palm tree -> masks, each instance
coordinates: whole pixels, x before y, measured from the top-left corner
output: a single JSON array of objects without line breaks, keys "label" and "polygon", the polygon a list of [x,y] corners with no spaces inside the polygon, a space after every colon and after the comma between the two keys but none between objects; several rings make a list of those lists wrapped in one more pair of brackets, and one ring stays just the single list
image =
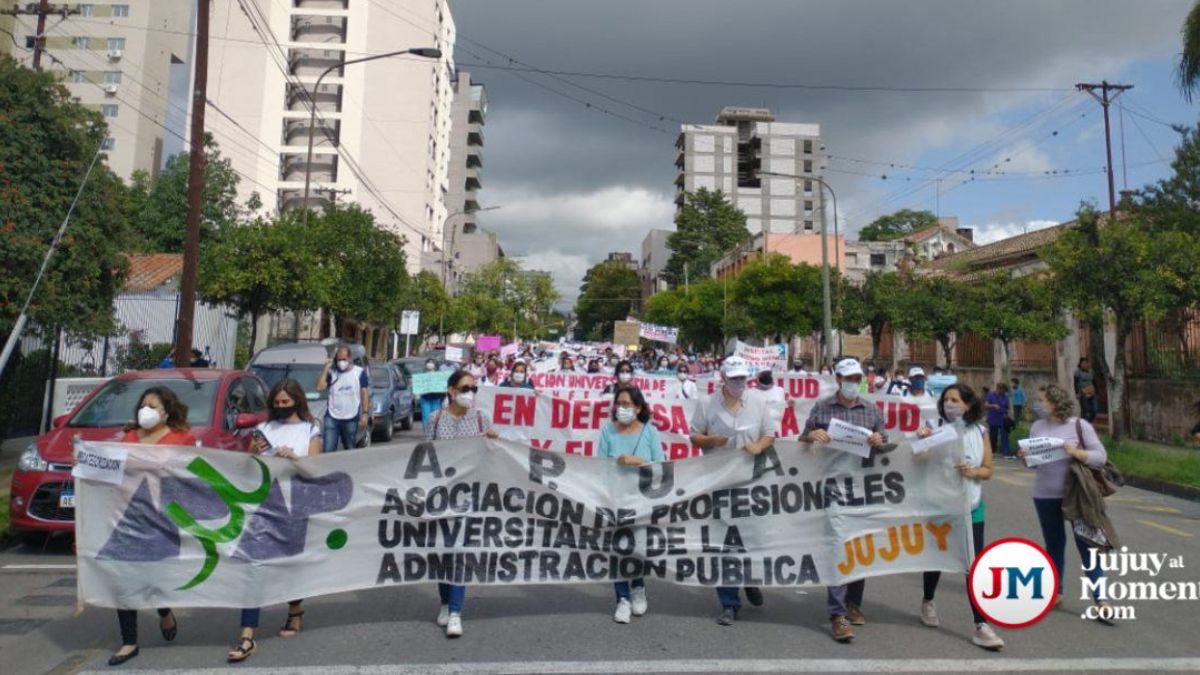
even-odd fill
[{"label": "palm tree", "polygon": [[1191,102],[1195,94],[1200,93],[1200,1],[1198,1],[1189,12],[1182,27],[1183,41],[1183,51],[1180,62],[1178,74],[1178,85],[1187,101]]}]

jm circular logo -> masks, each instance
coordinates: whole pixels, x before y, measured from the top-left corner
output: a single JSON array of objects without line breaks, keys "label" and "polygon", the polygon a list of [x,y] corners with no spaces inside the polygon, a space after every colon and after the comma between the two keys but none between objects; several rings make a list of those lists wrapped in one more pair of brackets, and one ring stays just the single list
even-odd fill
[{"label": "jm circular logo", "polygon": [[968,577],[968,590],[972,603],[991,624],[1006,628],[1021,628],[1033,625],[1046,616],[1052,609],[1059,581],[1058,572],[1044,549],[1031,541],[1020,538],[1004,538],[988,545],[973,562]]}]

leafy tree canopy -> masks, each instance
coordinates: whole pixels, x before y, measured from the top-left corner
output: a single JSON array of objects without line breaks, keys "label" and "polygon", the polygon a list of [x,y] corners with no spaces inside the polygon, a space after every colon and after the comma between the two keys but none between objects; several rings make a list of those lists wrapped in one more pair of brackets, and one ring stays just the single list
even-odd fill
[{"label": "leafy tree canopy", "polygon": [[900,239],[912,233],[937,224],[937,216],[928,210],[917,210],[903,209],[892,214],[882,216],[873,221],[862,229],[859,234],[859,240],[867,242],[874,241],[888,241]]},{"label": "leafy tree canopy", "polygon": [[730,203],[723,193],[702,188],[696,192],[685,194],[685,202],[675,219],[676,230],[668,237],[667,246],[671,253],[662,276],[675,287],[685,283],[685,264],[687,278],[694,280],[709,276],[711,264],[735,246],[748,240],[750,234],[746,227],[746,216]]}]

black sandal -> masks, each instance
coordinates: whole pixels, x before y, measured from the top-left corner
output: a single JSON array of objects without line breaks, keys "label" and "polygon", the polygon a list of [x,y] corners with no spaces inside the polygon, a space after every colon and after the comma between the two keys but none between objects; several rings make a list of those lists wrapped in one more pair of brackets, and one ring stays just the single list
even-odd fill
[{"label": "black sandal", "polygon": [[301,631],[302,623],[301,618],[304,614],[304,610],[295,613],[289,612],[284,625],[279,632],[280,637],[285,638],[290,638],[295,636]]},{"label": "black sandal", "polygon": [[227,662],[231,663],[235,663],[243,661],[256,652],[257,646],[254,638],[245,637],[241,637],[237,647],[229,652],[227,658]]},{"label": "black sandal", "polygon": [[[172,610],[169,614],[160,618],[160,629],[163,639],[168,642],[175,640],[178,629],[178,621]],[[167,619],[165,618],[170,617],[172,624],[172,628],[162,628],[162,619]]]}]

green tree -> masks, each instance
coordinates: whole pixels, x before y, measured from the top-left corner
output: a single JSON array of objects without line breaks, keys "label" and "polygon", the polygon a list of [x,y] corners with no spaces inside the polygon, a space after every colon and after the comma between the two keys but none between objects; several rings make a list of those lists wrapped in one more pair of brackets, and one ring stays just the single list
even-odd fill
[{"label": "green tree", "polygon": [[864,242],[879,241],[888,241],[900,239],[912,233],[937,224],[937,216],[928,210],[917,210],[903,209],[892,214],[882,216],[876,219],[862,229],[859,234],[859,240]]},{"label": "green tree", "polygon": [[420,312],[419,338],[423,340],[439,332],[451,307],[451,299],[437,275],[431,271],[423,270],[409,280],[405,309],[414,309]]},{"label": "green tree", "polygon": [[728,201],[723,193],[702,188],[698,192],[685,194],[685,202],[675,218],[676,231],[668,237],[667,246],[671,253],[662,276],[674,286],[684,285],[686,277],[692,281],[709,276],[710,266],[730,249],[749,239],[745,215]]},{"label": "green tree", "polygon": [[727,334],[736,334],[745,329],[749,323],[743,312],[736,308],[736,303],[729,303],[728,289],[723,281],[705,277],[694,283],[687,289],[681,287],[657,293],[647,300],[643,318],[649,322],[678,327],[680,344],[692,345],[695,350],[722,352]]},{"label": "green tree", "polygon": [[273,221],[257,220],[249,224],[228,226],[219,238],[202,247],[198,277],[199,296],[208,303],[229,305],[240,317],[250,317],[250,346],[256,343],[258,318],[265,313],[282,310],[301,311],[318,309],[329,290],[320,286],[323,275],[317,273],[321,265],[321,259],[305,239],[310,234],[292,213]]},{"label": "green tree", "polygon": [[518,261],[505,257],[496,260],[468,275],[463,282],[462,293],[453,300],[451,312],[455,329],[485,334],[511,335],[515,328],[517,335],[532,337],[541,330],[552,307],[560,298],[547,273],[524,271]]},{"label": "green tree", "polygon": [[1177,79],[1178,85],[1186,100],[1190,103],[1195,95],[1200,89],[1200,1],[1192,6],[1182,27],[1183,49],[1177,73]]},{"label": "green tree", "polygon": [[835,315],[837,327],[842,330],[856,333],[865,327],[869,330],[872,342],[872,361],[879,361],[883,333],[897,310],[900,297],[900,284],[899,273],[893,272],[869,271],[861,284],[853,284],[843,277],[839,283],[838,297],[839,303]]},{"label": "green tree", "polygon": [[971,290],[975,297],[971,305],[975,309],[963,327],[979,335],[1000,341],[1005,354],[1005,381],[1011,380],[1011,345],[1016,341],[1052,342],[1063,338],[1070,332],[1062,317],[1062,307],[1050,284],[1045,280],[1035,276],[1014,277],[1008,272],[998,272],[971,283]]},{"label": "green tree", "polygon": [[641,287],[637,273],[621,263],[607,261],[596,264],[586,271],[580,290],[581,294],[577,301],[575,311],[578,321],[578,330],[589,339],[597,341],[611,340],[614,322],[638,313],[640,303]]},{"label": "green tree", "polygon": [[[57,83],[52,75],[24,69],[9,57],[0,55],[0,260],[0,336],[10,333],[46,254],[107,132],[102,115],[73,101],[68,91]],[[130,239],[127,220],[128,190],[104,163],[98,161],[80,196],[66,233],[59,245],[29,307],[31,320],[41,326],[86,335],[104,335],[114,330],[113,299],[121,290],[129,267],[121,248]]]},{"label": "green tree", "polygon": [[907,271],[899,274],[899,297],[893,317],[893,325],[910,339],[933,339],[940,345],[946,362],[951,363],[955,336],[971,319],[975,310],[973,301],[975,297],[968,288],[942,276],[923,276]]},{"label": "green tree", "polygon": [[777,342],[790,340],[793,336],[811,333],[818,328],[822,320],[821,291],[821,274],[818,268],[807,264],[793,265],[787,257],[773,252],[766,257],[754,260],[745,265],[735,279],[730,294],[733,304],[745,311],[754,335]]},{"label": "green tree", "polygon": [[[134,172],[131,182],[132,204],[130,212],[130,220],[136,236],[135,244],[141,252],[182,252],[188,209],[187,197],[189,166],[189,153],[185,151],[171,158],[162,172],[152,179],[143,171]],[[238,222],[243,214],[237,203],[237,192],[240,176],[234,171],[231,161],[221,155],[216,143],[209,134],[206,138],[205,182],[202,200],[201,241],[205,246],[215,233]],[[261,203],[256,194],[251,197],[251,203]]]}]

